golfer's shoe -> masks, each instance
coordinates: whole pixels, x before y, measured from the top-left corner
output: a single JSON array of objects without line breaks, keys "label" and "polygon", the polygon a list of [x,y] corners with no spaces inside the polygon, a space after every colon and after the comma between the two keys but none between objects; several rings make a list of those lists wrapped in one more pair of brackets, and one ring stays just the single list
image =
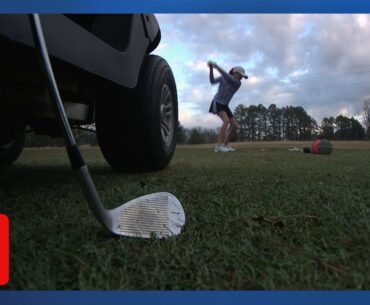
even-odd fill
[{"label": "golfer's shoe", "polygon": [[228,150],[230,152],[237,150],[233,148],[228,145],[225,145],[224,148]]},{"label": "golfer's shoe", "polygon": [[229,150],[223,145],[219,145],[221,146],[216,146],[214,150],[216,152],[220,152],[224,153],[225,152],[229,152]]}]

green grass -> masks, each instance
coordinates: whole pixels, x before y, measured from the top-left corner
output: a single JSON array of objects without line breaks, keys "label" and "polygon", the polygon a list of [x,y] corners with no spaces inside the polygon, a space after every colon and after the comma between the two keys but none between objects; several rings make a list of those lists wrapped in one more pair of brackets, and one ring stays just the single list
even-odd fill
[{"label": "green grass", "polygon": [[318,156],[286,151],[291,147],[305,144],[289,143],[273,143],[239,144],[237,152],[226,154],[214,153],[211,146],[179,146],[169,167],[163,171],[144,174],[117,174],[107,165],[98,149],[87,149],[83,151],[102,199],[107,207],[113,207],[117,204],[151,192],[166,191],[174,193],[182,202],[186,215],[186,228],[179,237],[166,240],[146,240],[112,237],[103,230],[90,211],[70,168],[64,149],[48,150],[25,150],[14,166],[0,171],[0,210],[9,216],[11,223],[11,250],[10,283],[5,289],[205,289],[244,289],[370,289],[370,143],[335,143],[335,152],[330,156]]}]

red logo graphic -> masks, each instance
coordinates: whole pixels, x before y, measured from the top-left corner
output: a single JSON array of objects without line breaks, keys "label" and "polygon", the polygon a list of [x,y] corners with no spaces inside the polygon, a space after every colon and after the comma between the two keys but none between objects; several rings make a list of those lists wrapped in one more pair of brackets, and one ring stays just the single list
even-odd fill
[{"label": "red logo graphic", "polygon": [[9,220],[7,216],[3,214],[0,214],[0,287],[1,285],[5,285],[8,283],[9,279]]}]

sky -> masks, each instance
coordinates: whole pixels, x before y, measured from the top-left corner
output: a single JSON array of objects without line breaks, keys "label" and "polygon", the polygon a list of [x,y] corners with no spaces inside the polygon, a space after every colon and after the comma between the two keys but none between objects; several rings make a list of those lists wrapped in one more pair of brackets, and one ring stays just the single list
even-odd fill
[{"label": "sky", "polygon": [[230,106],[232,110],[241,103],[246,106],[262,104],[267,107],[272,104],[282,107],[287,105],[302,106],[320,124],[323,117],[341,115],[353,116],[361,121],[362,104],[365,99],[370,97],[370,15],[355,15],[343,14],[339,15],[287,14],[209,14],[156,14],[161,30],[162,38],[160,44],[153,53],[164,57],[170,65],[176,80],[179,104],[179,119],[182,125],[187,128],[196,127],[214,128],[220,125],[219,117],[208,113],[209,106],[217,90],[217,86],[212,86],[209,81],[209,69],[206,64],[209,59],[215,61],[227,71],[235,65],[242,65],[250,79],[242,81],[242,85],[231,101]]}]

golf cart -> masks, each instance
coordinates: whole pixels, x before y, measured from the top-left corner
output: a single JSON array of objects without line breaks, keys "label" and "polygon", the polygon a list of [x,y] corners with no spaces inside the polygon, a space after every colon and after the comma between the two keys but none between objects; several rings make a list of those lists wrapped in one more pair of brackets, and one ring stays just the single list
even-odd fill
[{"label": "golf cart", "polygon": [[97,135],[102,152],[108,162],[114,169],[142,171],[163,169],[171,160],[175,147],[175,126],[178,115],[176,84],[170,68],[164,59],[148,54],[159,45],[160,33],[158,23],[153,15],[45,15],[32,14],[28,15],[0,15],[0,43],[2,50],[0,77],[0,166],[10,165],[22,152],[25,126],[30,126],[36,133],[63,137],[72,168],[76,174],[91,210],[104,228],[115,235],[146,238],[156,237],[163,238],[180,234],[185,223],[185,215],[182,205],[174,195],[166,192],[159,192],[141,196],[112,209],[106,209],[99,196],[87,166],[80,152],[71,129],[73,125],[96,123]]},{"label": "golf cart", "polygon": [[[176,84],[169,65],[163,58],[149,54],[160,44],[161,32],[155,16],[150,14],[122,15],[76,15],[40,15],[44,31],[45,40],[67,117],[72,127],[95,123],[98,142],[106,160],[116,171],[149,171],[164,169],[171,159],[175,149],[175,136],[178,113]],[[18,158],[23,148],[25,127],[31,128],[36,134],[58,137],[62,136],[56,117],[55,108],[51,100],[34,44],[28,15],[0,15],[0,44],[1,48],[0,71],[0,167],[10,165]]]}]

